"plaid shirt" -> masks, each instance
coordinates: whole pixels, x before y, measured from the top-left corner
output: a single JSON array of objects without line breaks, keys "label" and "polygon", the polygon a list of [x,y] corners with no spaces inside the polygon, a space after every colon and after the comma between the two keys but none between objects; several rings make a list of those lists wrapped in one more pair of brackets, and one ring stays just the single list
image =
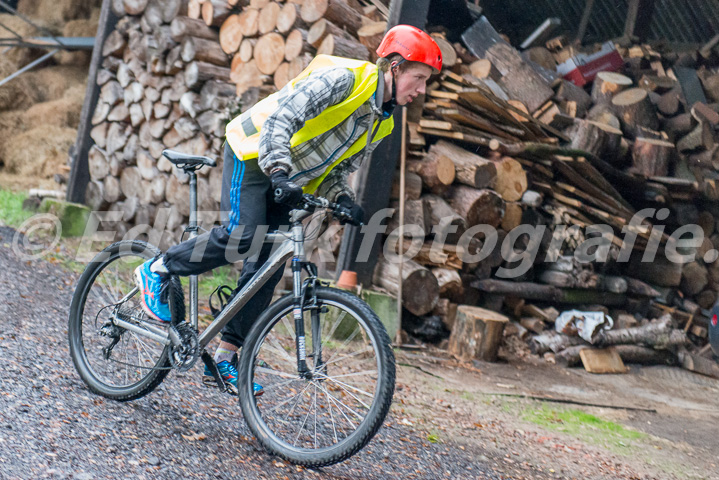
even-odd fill
[{"label": "plaid shirt", "polygon": [[[328,131],[294,147],[290,147],[290,138],[305,125],[306,121],[316,117],[327,108],[345,100],[352,91],[355,79],[352,72],[344,68],[328,68],[319,70],[300,82],[291,90],[286,86],[281,90],[277,110],[268,116],[261,129],[259,145],[259,165],[267,175],[276,167],[283,167],[289,170],[289,176],[298,186],[304,186],[311,180],[320,176],[333,161],[341,156],[369,127],[371,109],[375,109],[375,119],[383,119],[382,110],[375,105],[374,95],[341,123]],[[333,201],[341,194],[347,195],[354,200],[355,196],[347,181],[347,176],[358,169],[365,152],[365,147],[360,152],[344,160],[327,175],[318,188],[317,194]],[[370,145],[370,154],[378,144],[377,140]]]}]

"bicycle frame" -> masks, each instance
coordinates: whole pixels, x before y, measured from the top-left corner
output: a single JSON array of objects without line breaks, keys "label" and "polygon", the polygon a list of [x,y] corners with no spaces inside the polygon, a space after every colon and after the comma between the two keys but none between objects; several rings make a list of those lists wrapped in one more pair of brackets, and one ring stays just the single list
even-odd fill
[{"label": "bicycle frame", "polygon": [[[199,346],[203,350],[212,340],[287,260],[292,256],[293,290],[295,301],[294,318],[296,327],[298,368],[301,373],[307,373],[304,328],[301,305],[302,287],[301,271],[305,261],[303,220],[311,215],[310,211],[298,209],[290,212],[291,229],[288,233],[271,232],[265,235],[264,243],[281,244],[271,254],[268,259],[249,281],[206,329],[199,336]],[[169,333],[146,323],[141,327],[115,317],[114,324],[164,344],[178,344],[180,341],[171,328]],[[196,172],[188,171],[190,178],[190,214],[187,230],[192,238],[197,236],[197,187]],[[193,328],[198,329],[198,277],[192,274],[189,278],[189,321]],[[121,302],[133,295],[137,291],[133,290]]]}]

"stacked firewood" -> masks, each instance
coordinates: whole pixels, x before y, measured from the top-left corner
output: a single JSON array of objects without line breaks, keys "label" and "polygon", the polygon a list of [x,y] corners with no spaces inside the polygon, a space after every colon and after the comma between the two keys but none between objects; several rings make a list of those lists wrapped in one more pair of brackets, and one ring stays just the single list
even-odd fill
[{"label": "stacked firewood", "polygon": [[[457,326],[457,304],[476,305],[508,314],[507,335],[543,335],[560,340],[555,348],[532,347],[537,354],[561,352],[566,346],[582,346],[567,353],[576,364],[579,350],[590,345],[585,340],[567,340],[566,333],[546,333],[560,312],[574,308],[603,312],[615,319],[614,329],[646,328],[651,333],[662,317],[661,333],[672,334],[671,341],[626,341],[633,335],[607,335],[595,345],[631,344],[682,353],[667,357],[687,364],[706,348],[708,312],[719,292],[718,262],[719,238],[714,218],[717,212],[714,159],[718,148],[716,130],[719,107],[714,103],[717,74],[709,67],[715,59],[714,46],[690,54],[658,53],[649,46],[617,47],[626,64],[619,72],[601,72],[593,82],[581,88],[507,44],[486,24],[472,27],[454,47],[442,73],[429,88],[423,107],[409,122],[405,222],[424,225],[425,246],[413,260],[436,275],[440,288],[412,283],[411,293],[426,302],[436,294],[433,310],[420,314],[409,308],[410,327],[426,334],[428,324],[466,331],[466,325]],[[674,229],[693,222],[701,227],[705,242],[680,253],[697,253],[694,261],[685,264],[667,261],[665,248]],[[601,261],[581,263],[573,259],[579,246],[596,236],[588,226],[605,224],[614,235]],[[522,260],[509,261],[499,250],[508,234],[516,252],[535,249],[534,264],[513,279],[497,278],[498,271],[516,268]],[[497,238],[487,239],[480,233],[469,242],[456,243],[463,230],[481,223],[497,228]],[[458,226],[459,235],[447,236],[443,249],[430,251],[433,240],[444,234],[435,211],[442,211],[447,224]],[[628,360],[666,361],[667,355],[621,347],[620,354]],[[455,253],[478,250],[490,240],[495,246],[482,261],[464,263]],[[510,235],[519,224],[548,227],[535,246],[529,235]],[[536,59],[566,56],[560,40],[554,39]],[[396,281],[381,262],[376,282],[387,285]],[[647,207],[656,209],[634,227],[628,225],[636,213]],[[453,333],[449,343],[450,352],[461,352],[464,344]],[[622,249],[626,231],[636,231],[636,240]],[[642,262],[646,252],[657,250],[655,258]],[[595,259],[603,256],[590,248]],[[671,313],[670,323],[662,316]]]},{"label": "stacked firewood", "polygon": [[302,71],[317,53],[369,60],[380,41],[385,29],[386,7],[382,4],[364,6],[357,0],[322,0],[281,2],[266,0],[213,0],[209,1],[191,1],[189,15],[198,19],[200,15],[207,25],[218,26],[220,30],[219,40],[222,51],[232,57],[230,77],[237,85],[238,96],[251,88],[270,84],[279,89]]},{"label": "stacked firewood", "polygon": [[96,77],[101,90],[93,112],[91,137],[94,142],[88,156],[90,179],[85,200],[93,209],[121,212],[103,223],[102,229],[117,231],[122,237],[135,226],[134,235],[147,235],[163,248],[180,241],[189,217],[189,180],[160,154],[167,148],[191,154],[212,156],[219,160],[217,169],[200,169],[198,183],[200,222],[207,227],[218,221],[222,174],[222,147],[226,122],[265,96],[282,87],[306,66],[317,52],[369,59],[384,33],[387,7],[379,2],[366,6],[352,0],[316,0],[301,2],[248,1],[116,0],[112,5],[119,20],[103,46],[103,61]]}]

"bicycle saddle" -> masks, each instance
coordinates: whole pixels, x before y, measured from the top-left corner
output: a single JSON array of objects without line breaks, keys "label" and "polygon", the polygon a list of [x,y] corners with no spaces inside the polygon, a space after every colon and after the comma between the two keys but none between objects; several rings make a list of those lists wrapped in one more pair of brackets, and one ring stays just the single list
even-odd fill
[{"label": "bicycle saddle", "polygon": [[162,153],[169,161],[179,167],[188,166],[192,167],[197,166],[205,166],[216,167],[216,161],[206,156],[190,155],[167,149],[164,149]]}]

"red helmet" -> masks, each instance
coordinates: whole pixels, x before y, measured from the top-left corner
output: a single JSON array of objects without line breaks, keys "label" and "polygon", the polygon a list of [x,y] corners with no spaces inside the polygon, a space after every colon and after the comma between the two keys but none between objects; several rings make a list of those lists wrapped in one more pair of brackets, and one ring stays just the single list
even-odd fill
[{"label": "red helmet", "polygon": [[393,27],[386,33],[379,46],[376,52],[379,57],[385,57],[393,53],[399,53],[405,60],[410,61],[420,62],[428,65],[436,71],[440,71],[442,67],[442,55],[439,47],[432,37],[419,28],[408,25],[398,25]]}]

